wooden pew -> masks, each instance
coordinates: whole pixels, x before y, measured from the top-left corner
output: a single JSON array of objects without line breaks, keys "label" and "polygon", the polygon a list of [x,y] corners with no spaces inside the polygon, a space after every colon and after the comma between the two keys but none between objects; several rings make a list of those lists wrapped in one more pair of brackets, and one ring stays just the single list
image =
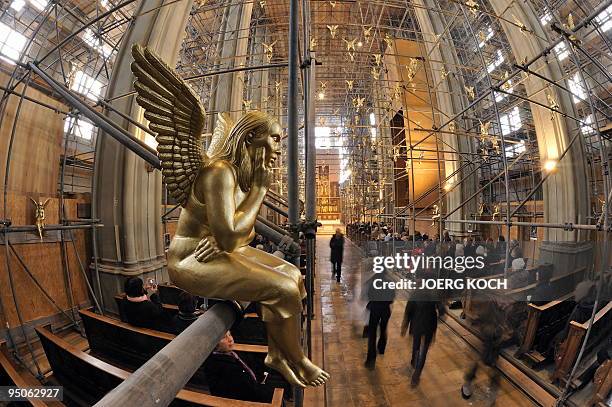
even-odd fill
[{"label": "wooden pew", "polygon": [[[131,372],[114,366],[80,350],[53,334],[46,327],[40,327],[36,329],[52,369],[54,378],[64,386],[64,390],[78,406],[90,406],[94,404],[110,391],[116,387],[124,380],[128,378]],[[227,407],[262,407],[267,406],[280,407],[282,402],[283,389],[276,389],[271,403],[258,403],[222,398],[203,393],[183,389],[177,395],[171,406],[204,406]]]},{"label": "wooden pew", "polygon": [[[569,293],[573,292],[577,284],[583,281],[586,273],[586,268],[582,267],[570,272],[559,275],[551,278],[550,283],[554,289],[554,292],[558,293],[560,296],[564,296]],[[504,295],[509,297],[515,301],[525,301],[536,292],[537,287],[543,282],[538,281],[537,282],[518,288],[510,290],[505,292]]]},{"label": "wooden pew", "polygon": [[[559,354],[555,356],[555,369],[551,377],[552,382],[564,379],[571,369],[576,359],[582,345],[588,326],[589,322],[579,323],[571,320],[567,337],[560,347]],[[585,350],[585,355],[589,353],[602,339],[607,338],[610,333],[612,318],[612,300],[596,313],[591,332]]]},{"label": "wooden pew", "polygon": [[[88,339],[91,353],[96,356],[115,364],[132,369],[137,369],[171,341],[176,335],[143,328],[139,328],[117,320],[97,314],[89,310],[79,310]],[[235,343],[235,350],[260,378],[263,372],[269,370],[263,363],[268,350],[267,346]],[[189,381],[189,387],[204,389],[208,389],[207,380],[202,366]],[[289,388],[287,383],[277,372],[272,372],[267,381],[272,386]]]},{"label": "wooden pew", "polygon": [[[267,345],[267,332],[264,324],[256,313],[246,313],[242,321],[231,328],[232,335],[237,343],[260,345]],[[174,316],[178,315],[178,306],[176,305],[163,303],[164,321],[171,321]],[[114,296],[118,308],[121,321],[128,322],[123,308],[126,297],[125,292]],[[171,325],[168,323],[162,325],[163,331],[172,333]]]},{"label": "wooden pew", "polygon": [[537,349],[536,340],[540,343],[548,343],[556,334],[562,330],[566,323],[569,316],[575,305],[575,301],[572,301],[573,293],[569,293],[557,300],[554,300],[542,305],[529,304],[526,328],[521,340],[519,348],[517,352],[517,356],[524,356],[534,363],[542,363],[545,359],[540,352],[544,349]]},{"label": "wooden pew", "polygon": [[[600,406],[604,407],[606,400],[608,396],[612,390],[612,362],[608,361],[608,362],[601,366],[599,368],[596,374],[595,373],[596,378],[594,381],[595,386],[594,387],[593,395],[588,405],[589,407],[594,406]],[[600,376],[598,381],[597,376]]]},{"label": "wooden pew", "polygon": [[[119,315],[121,320],[124,321],[127,319],[123,306],[126,299],[126,293],[121,293],[114,296],[114,298],[119,310]],[[169,317],[172,317],[178,314],[178,306],[173,304],[167,304],[163,303],[162,305],[164,312],[168,314]]]},{"label": "wooden pew", "polygon": [[[0,342],[0,386],[13,386],[22,388],[33,387],[44,387],[28,370],[12,362],[8,352],[7,347],[5,342]],[[27,405],[35,407],[61,407],[65,405],[59,401],[45,401],[34,399],[30,400],[5,404],[9,406],[16,405]],[[1,401],[0,405],[5,405]]]},{"label": "wooden pew", "polygon": [[[556,276],[549,280],[554,289],[559,295],[564,296],[573,291],[577,283],[583,280],[586,272],[586,268],[580,268],[571,272]],[[528,297],[533,295],[541,282],[537,282],[514,289],[503,292],[504,302],[526,302]],[[472,290],[466,290],[464,298],[464,308],[462,316],[464,316],[471,320],[477,319],[478,315],[478,300],[474,297],[477,293],[472,292]],[[497,274],[490,276],[480,278],[491,279],[503,278],[503,274]],[[526,306],[524,311],[527,311]]]}]

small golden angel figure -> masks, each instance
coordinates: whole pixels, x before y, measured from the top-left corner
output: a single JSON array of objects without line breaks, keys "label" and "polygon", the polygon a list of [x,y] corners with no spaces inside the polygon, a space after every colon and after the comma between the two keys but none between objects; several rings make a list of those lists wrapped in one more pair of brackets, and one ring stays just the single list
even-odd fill
[{"label": "small golden angel figure", "polygon": [[274,47],[278,41],[274,41],[274,42],[270,44],[262,43],[262,46],[264,49],[265,54],[269,64],[271,62],[273,57]]},{"label": "small golden angel figure", "polygon": [[343,38],[343,40],[346,44],[347,48],[347,51],[356,51],[356,47],[357,39],[352,39],[354,40],[349,41]]},{"label": "small golden angel figure", "polygon": [[434,203],[433,207],[432,222],[431,226],[434,226],[440,219],[441,214],[440,213],[440,209],[438,205]]},{"label": "small golden angel figure", "polygon": [[464,86],[465,89],[468,95],[468,97],[470,100],[474,100],[475,98],[475,94],[474,87],[472,87]]},{"label": "small golden angel figure", "polygon": [[41,242],[43,239],[43,231],[45,227],[45,208],[51,198],[46,199],[44,203],[40,201],[37,201],[30,197],[29,199],[32,201],[35,207],[35,222]]},{"label": "small golden angel figure", "polygon": [[338,25],[327,25],[327,27],[330,33],[331,38],[334,39],[335,39],[337,33]]},{"label": "small golden angel figure", "polygon": [[494,221],[496,220],[496,216],[499,216],[500,214],[500,206],[501,205],[498,204],[494,205],[494,211],[492,215],[492,220]]}]

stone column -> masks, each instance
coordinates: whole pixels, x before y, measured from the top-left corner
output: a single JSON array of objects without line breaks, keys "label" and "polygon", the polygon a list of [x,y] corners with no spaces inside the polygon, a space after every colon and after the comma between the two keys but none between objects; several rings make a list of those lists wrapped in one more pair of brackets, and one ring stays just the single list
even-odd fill
[{"label": "stone column", "polygon": [[[249,42],[250,26],[253,8],[253,2],[245,2],[240,4],[227,0],[223,26],[223,34],[219,36],[220,46],[220,61],[216,68],[220,70],[232,69],[246,63],[246,56]],[[211,112],[230,112],[232,117],[236,119],[240,116],[243,106],[242,106],[244,86],[243,80],[245,76],[244,71],[219,75],[215,80],[209,106]],[[211,119],[210,123],[214,126],[216,119],[216,113]],[[208,126],[211,130],[215,128]]]},{"label": "stone column", "polygon": [[[460,66],[453,46],[447,46],[451,41],[448,34],[434,46],[436,40],[435,36],[444,32],[445,26],[438,13],[434,11],[436,7],[431,0],[415,0],[415,14],[422,33],[426,39],[425,48],[430,60],[431,83],[438,84],[435,94],[437,105],[433,120],[434,125],[438,127],[447,121],[468,104],[463,86],[458,77],[451,74],[454,66]],[[442,212],[447,213],[458,207],[465,200],[476,192],[478,183],[477,176],[473,175],[464,180],[447,195]],[[464,153],[475,153],[473,145],[467,137],[459,137],[454,134],[442,133],[440,137],[446,145],[440,143],[440,147],[446,151],[452,149]],[[458,154],[444,153],[444,177],[449,176],[468,161]],[[476,197],[449,217],[450,220],[470,219],[472,214],[476,212],[477,202]],[[444,227],[451,235],[462,236],[467,233],[465,224],[447,222]],[[450,181],[456,183],[469,173],[474,167],[468,166],[463,170],[458,172]],[[459,118],[456,122],[457,131],[463,126]],[[445,79],[442,75],[443,68],[449,74]],[[449,126],[445,126],[441,131],[450,132]]]},{"label": "stone column", "polygon": [[[567,154],[558,164],[555,173],[543,184],[544,206],[544,221],[551,223],[586,223],[589,212],[589,189],[584,148],[582,136],[578,138]],[[549,43],[542,39],[549,38],[549,33],[543,30],[538,18],[530,7],[522,2],[506,0],[489,0],[496,13],[513,22],[513,15],[526,25],[534,34],[523,34],[520,28],[505,21],[500,21],[518,63],[525,58],[530,60],[541,52]],[[580,130],[575,121],[566,119],[558,114],[552,115],[550,111],[532,102],[531,109],[538,143],[540,159],[543,164],[547,160],[556,160],[568,146],[572,137]],[[528,95],[532,100],[548,106],[547,94],[553,97],[561,111],[577,117],[575,107],[568,92],[560,92],[556,87],[530,74],[523,82]],[[564,75],[554,50],[547,58],[541,58],[529,68],[554,81],[559,81]],[[558,229],[545,229],[545,240],[558,241],[574,241],[587,239],[587,233],[568,232]]]},{"label": "stone column", "polygon": [[[98,232],[99,270],[105,306],[109,311],[117,311],[113,296],[123,290],[123,283],[126,276],[138,276],[155,278],[159,281],[167,280],[161,218],[162,184],[160,172],[146,167],[145,162],[112,138],[101,132],[97,139],[94,181],[93,216],[99,218],[104,225]],[[150,48],[171,66],[175,65],[193,1],[148,0],[140,3],[134,14],[139,16],[128,28],[117,56],[106,96],[110,98],[130,92],[133,88],[133,76],[130,69],[132,44],[139,43]],[[144,122],[142,109],[137,105],[134,95],[113,101],[113,107],[125,114]],[[115,114],[108,113],[109,118],[123,127],[136,137],[145,140],[145,133]]]}]

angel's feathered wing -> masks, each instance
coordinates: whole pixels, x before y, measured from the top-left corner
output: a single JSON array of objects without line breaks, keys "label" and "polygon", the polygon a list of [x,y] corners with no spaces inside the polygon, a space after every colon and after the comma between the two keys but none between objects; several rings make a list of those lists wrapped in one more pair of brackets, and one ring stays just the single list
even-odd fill
[{"label": "angel's feathered wing", "polygon": [[233,121],[228,113],[219,113],[215,127],[209,147],[207,152],[209,157],[213,158],[220,149],[222,149],[225,140],[228,136],[230,131],[234,125]]},{"label": "angel's feathered wing", "polygon": [[202,148],[202,135],[205,119],[205,111],[198,97],[186,82],[182,79],[164,62],[156,55],[146,48],[136,44],[131,48],[134,61],[130,67],[136,78],[135,89],[138,93],[137,100],[138,104],[145,109],[145,117],[149,122],[149,129],[156,134],[158,156],[161,161],[163,179],[170,193],[180,205],[184,206],[187,202],[193,181],[204,164],[206,157]]}]

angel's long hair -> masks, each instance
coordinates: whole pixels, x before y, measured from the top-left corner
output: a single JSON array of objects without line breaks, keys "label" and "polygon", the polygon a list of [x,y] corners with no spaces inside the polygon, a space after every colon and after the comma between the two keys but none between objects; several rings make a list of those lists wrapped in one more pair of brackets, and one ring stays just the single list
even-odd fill
[{"label": "angel's long hair", "polygon": [[243,192],[248,192],[251,186],[253,174],[253,159],[249,154],[247,148],[247,136],[251,135],[254,137],[269,132],[276,121],[268,114],[260,111],[250,111],[241,117],[233,126],[224,140],[215,146],[214,150],[209,152],[209,162],[213,162],[219,160],[224,160],[229,162],[235,166],[239,185]]}]

